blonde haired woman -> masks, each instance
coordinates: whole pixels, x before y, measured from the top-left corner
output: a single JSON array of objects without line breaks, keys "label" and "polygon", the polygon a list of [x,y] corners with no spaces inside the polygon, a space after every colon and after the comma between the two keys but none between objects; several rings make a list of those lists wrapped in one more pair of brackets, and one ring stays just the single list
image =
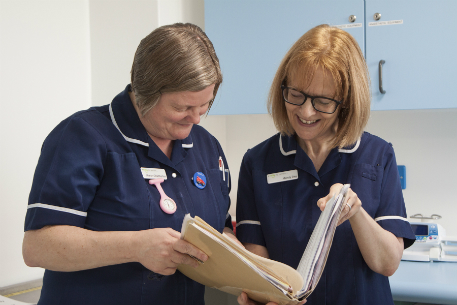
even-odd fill
[{"label": "blonde haired woman", "polygon": [[[273,81],[269,98],[269,109],[279,133],[251,149],[245,155],[240,169],[237,202],[237,237],[251,252],[297,267],[317,220],[327,201],[346,183],[350,183],[349,196],[333,241],[325,269],[316,289],[308,298],[307,304],[393,304],[388,278],[398,268],[404,248],[412,244],[415,237],[406,218],[406,212],[393,148],[390,144],[379,138],[363,131],[369,117],[370,109],[369,76],[362,52],[353,37],[345,31],[322,24],[305,33],[292,47],[282,61]],[[243,294],[238,299],[240,304],[255,304]],[[276,180],[271,178],[270,174],[279,174],[284,179]]]}]

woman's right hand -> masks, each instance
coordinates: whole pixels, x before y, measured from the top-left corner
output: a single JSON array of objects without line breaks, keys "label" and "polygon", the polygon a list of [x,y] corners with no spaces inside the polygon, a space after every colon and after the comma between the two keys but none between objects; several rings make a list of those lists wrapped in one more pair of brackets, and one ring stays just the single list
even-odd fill
[{"label": "woman's right hand", "polygon": [[193,258],[188,255],[190,255],[204,262],[208,259],[208,256],[203,252],[191,244],[181,239],[181,233],[169,228],[157,228],[138,232],[139,236],[139,250],[137,254],[137,261],[150,270],[161,275],[170,275],[175,273],[179,264],[186,264],[195,267],[199,266],[199,262]]},{"label": "woman's right hand", "polygon": [[[260,303],[252,300],[248,298],[247,294],[244,292],[242,292],[237,299],[238,303],[241,305],[260,305]],[[270,302],[265,305],[278,305],[278,304],[274,302]],[[305,304],[307,300],[303,300],[303,301],[298,304]]]}]

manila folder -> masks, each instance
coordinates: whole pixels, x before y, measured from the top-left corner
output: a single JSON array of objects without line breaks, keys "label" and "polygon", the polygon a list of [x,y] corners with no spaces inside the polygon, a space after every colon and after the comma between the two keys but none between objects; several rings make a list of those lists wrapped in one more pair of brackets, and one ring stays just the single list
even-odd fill
[{"label": "manila folder", "polygon": [[303,279],[297,271],[288,265],[261,257],[248,251],[234,242],[225,234],[220,233],[197,216],[193,218],[186,214],[181,234],[181,238],[191,243],[208,255],[208,260],[195,268],[184,264],[178,265],[178,270],[190,278],[204,285],[238,296],[243,290],[252,299],[264,303],[272,301],[282,305],[294,305],[300,302],[293,297],[302,287]]}]

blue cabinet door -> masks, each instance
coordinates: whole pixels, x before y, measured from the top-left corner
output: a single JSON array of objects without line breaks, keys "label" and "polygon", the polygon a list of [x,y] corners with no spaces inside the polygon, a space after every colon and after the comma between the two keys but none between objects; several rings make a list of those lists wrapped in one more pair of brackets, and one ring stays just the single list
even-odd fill
[{"label": "blue cabinet door", "polygon": [[[205,0],[205,30],[208,36],[213,43],[219,59],[224,79],[210,113],[215,114],[256,114],[267,113],[266,100],[271,83],[282,58],[295,41],[308,30],[317,25],[325,23],[333,25],[340,25],[355,37],[364,51],[364,0],[312,0]],[[357,18],[354,23],[350,23],[348,18],[354,14]],[[355,25],[360,27],[345,27]]]},{"label": "blue cabinet door", "polygon": [[[372,84],[372,110],[379,110],[449,108],[457,108],[457,58],[457,25],[455,18],[457,7],[457,0],[366,0],[366,59],[369,67]],[[382,80],[384,95],[379,91],[379,60],[384,60]],[[374,16],[377,12],[382,15],[377,24]]]}]

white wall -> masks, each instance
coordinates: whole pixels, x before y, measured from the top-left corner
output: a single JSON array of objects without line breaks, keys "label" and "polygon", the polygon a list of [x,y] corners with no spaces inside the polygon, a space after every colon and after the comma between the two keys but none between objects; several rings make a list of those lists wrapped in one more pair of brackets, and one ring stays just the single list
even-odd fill
[{"label": "white wall", "polygon": [[0,161],[1,166],[0,177],[1,198],[0,205],[0,287],[42,277],[42,269],[26,267],[22,260],[21,249],[25,213],[34,170],[38,159],[42,143],[47,134],[63,119],[76,111],[90,106],[89,10],[87,1],[68,1],[0,0],[0,92],[2,92],[0,117],[0,134],[1,138]]},{"label": "white wall", "polygon": [[[377,135],[392,143],[396,154],[397,164],[406,166],[406,189],[403,190],[408,216],[419,213],[428,216],[432,214],[440,214],[443,218],[437,221],[447,230],[448,235],[457,236],[457,205],[454,200],[457,183],[457,109],[438,109],[432,110],[373,111],[366,130]],[[457,104],[456,96],[453,104]]]},{"label": "white wall", "polygon": [[204,0],[136,0],[132,1],[126,0],[89,0],[90,28],[90,44],[92,105],[104,105],[108,103],[130,83],[130,73],[134,55],[140,40],[159,26],[178,22],[191,22],[204,28]]},{"label": "white wall", "polygon": [[90,30],[90,44],[92,105],[104,105],[110,103],[115,96],[120,92],[124,90],[125,86],[130,83],[130,72],[135,52],[140,41],[159,25],[158,10],[158,2],[149,0],[137,0],[133,1],[119,0],[89,0]]}]

